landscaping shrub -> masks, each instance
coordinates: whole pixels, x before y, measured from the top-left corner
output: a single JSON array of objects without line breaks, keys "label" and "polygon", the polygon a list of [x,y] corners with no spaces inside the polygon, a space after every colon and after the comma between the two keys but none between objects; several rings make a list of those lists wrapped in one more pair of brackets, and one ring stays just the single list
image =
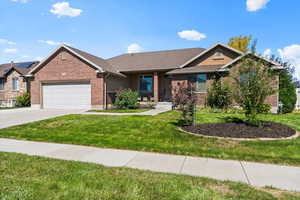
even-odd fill
[{"label": "landscaping shrub", "polygon": [[216,80],[215,79],[211,87],[208,91],[207,102],[208,106],[219,109],[224,109],[228,108],[231,103],[231,98],[230,89],[227,84],[222,86],[221,80],[219,79]]},{"label": "landscaping shrub", "polygon": [[190,85],[186,86],[183,84],[179,84],[177,88],[174,89],[173,103],[173,107],[174,107],[178,108],[181,112],[181,118],[179,121],[179,125],[184,126],[188,126],[194,124],[195,120],[196,108],[196,97],[192,89],[192,86]]},{"label": "landscaping shrub", "polygon": [[138,92],[134,91],[130,89],[123,89],[125,90],[121,90],[117,91],[116,96],[116,100],[114,105],[119,109],[134,109],[138,107]]},{"label": "landscaping shrub", "polygon": [[25,107],[30,106],[30,94],[26,92],[27,93],[24,93],[17,97],[16,102],[16,106],[19,107]]},{"label": "landscaping shrub", "polygon": [[270,113],[272,106],[271,104],[260,104],[258,107],[258,113],[263,114]]}]

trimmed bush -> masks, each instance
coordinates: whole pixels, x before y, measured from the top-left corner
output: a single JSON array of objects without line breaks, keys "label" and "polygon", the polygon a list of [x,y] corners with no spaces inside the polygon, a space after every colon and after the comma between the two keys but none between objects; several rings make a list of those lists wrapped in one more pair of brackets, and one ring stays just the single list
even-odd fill
[{"label": "trimmed bush", "polygon": [[211,87],[208,91],[207,103],[211,108],[224,109],[228,108],[231,103],[231,94],[230,89],[227,85],[223,85],[223,87],[220,79],[217,79],[216,81],[215,79]]},{"label": "trimmed bush", "polygon": [[117,91],[116,96],[116,100],[114,105],[119,109],[136,109],[138,106],[138,92],[134,91],[130,89],[123,89],[125,90],[121,90]]},{"label": "trimmed bush", "polygon": [[19,107],[25,107],[30,106],[30,94],[26,92],[27,93],[24,93],[17,97],[16,102],[16,106]]},{"label": "trimmed bush", "polygon": [[258,106],[258,110],[256,111],[260,114],[263,114],[270,113],[272,107],[271,104],[262,104]]}]

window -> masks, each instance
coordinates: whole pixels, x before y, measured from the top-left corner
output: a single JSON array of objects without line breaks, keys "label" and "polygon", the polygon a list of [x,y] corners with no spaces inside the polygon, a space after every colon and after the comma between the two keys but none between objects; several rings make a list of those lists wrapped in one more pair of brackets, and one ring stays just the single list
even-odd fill
[{"label": "window", "polygon": [[0,79],[0,90],[4,90],[4,79]]},{"label": "window", "polygon": [[249,85],[249,81],[254,80],[252,79],[256,76],[256,72],[247,72],[249,73],[245,73],[240,76],[240,82],[244,83],[248,83]]},{"label": "window", "polygon": [[141,94],[148,94],[153,92],[153,77],[151,76],[140,76],[139,85],[139,90]]},{"label": "window", "polygon": [[19,82],[18,78],[13,78],[12,81],[12,87],[13,91],[18,91],[19,89]]},{"label": "window", "polygon": [[205,74],[197,74],[196,77],[196,92],[206,92],[207,90],[206,85],[207,79],[207,75]]}]

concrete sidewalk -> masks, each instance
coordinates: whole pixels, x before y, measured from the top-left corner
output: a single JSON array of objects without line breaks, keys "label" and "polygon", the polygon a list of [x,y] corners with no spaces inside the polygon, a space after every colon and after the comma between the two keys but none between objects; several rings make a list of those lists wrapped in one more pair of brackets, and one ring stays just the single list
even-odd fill
[{"label": "concrete sidewalk", "polygon": [[256,186],[273,186],[282,189],[291,190],[300,192],[300,167],[283,166],[248,162],[241,161],[223,160],[186,156],[153,153],[124,150],[108,149],[92,147],[74,145],[26,141],[7,139],[0,139],[0,151],[5,152],[13,152],[31,155],[36,155],[53,158],[95,163],[113,167],[126,167],[159,172],[164,172],[191,175],[192,176],[200,176],[212,178],[220,180],[227,180],[243,182]]}]

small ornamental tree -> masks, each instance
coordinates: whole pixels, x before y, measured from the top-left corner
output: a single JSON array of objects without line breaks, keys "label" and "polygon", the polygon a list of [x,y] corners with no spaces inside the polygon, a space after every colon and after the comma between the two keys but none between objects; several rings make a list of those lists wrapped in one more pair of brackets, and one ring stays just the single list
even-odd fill
[{"label": "small ornamental tree", "polygon": [[138,92],[134,91],[130,89],[123,89],[125,90],[121,90],[117,91],[116,96],[115,106],[119,109],[133,109],[137,108],[138,104]]},{"label": "small ornamental tree", "polygon": [[275,91],[272,87],[272,83],[275,77],[267,63],[261,59],[250,56],[247,56],[242,59],[238,65],[231,70],[230,76],[233,80],[232,85],[232,92],[234,100],[242,107],[245,112],[247,122],[253,125],[259,125],[260,123],[257,119],[257,115],[262,107],[264,106],[266,98],[274,93]]},{"label": "small ornamental tree", "polygon": [[229,87],[227,86],[229,85],[222,85],[221,79],[220,78],[215,80],[214,81],[208,91],[207,102],[208,106],[219,109],[224,109],[228,108],[231,104],[231,92]]},{"label": "small ornamental tree", "polygon": [[178,123],[182,126],[189,126],[194,124],[196,111],[195,112],[196,104],[196,97],[193,91],[193,88],[191,84],[187,85],[183,83],[179,83],[175,88],[173,92],[173,97],[172,102],[173,100],[173,106],[181,111],[181,118]]}]

